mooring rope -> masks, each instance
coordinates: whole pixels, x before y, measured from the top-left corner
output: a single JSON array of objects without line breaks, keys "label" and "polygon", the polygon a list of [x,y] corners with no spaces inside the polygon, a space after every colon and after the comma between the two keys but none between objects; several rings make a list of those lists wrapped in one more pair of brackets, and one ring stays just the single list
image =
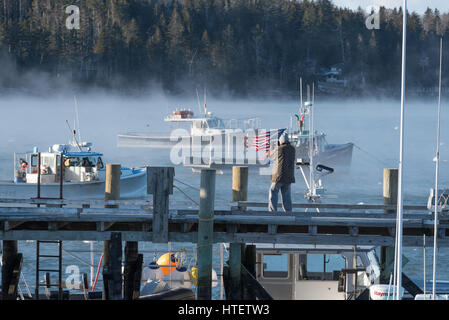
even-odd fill
[{"label": "mooring rope", "polygon": [[180,180],[176,178],[174,178],[174,180],[193,189],[197,191],[200,191],[200,189],[191,185]]},{"label": "mooring rope", "polygon": [[[93,267],[95,266],[90,263],[86,261],[85,261],[77,256],[64,249],[62,249],[65,253],[71,256],[82,263],[91,267]],[[88,250],[87,252],[89,252]]]},{"label": "mooring rope", "polygon": [[382,164],[384,166],[388,166],[388,163],[380,159],[371,153],[363,149],[354,143],[353,142],[354,147],[355,147],[364,153],[371,157],[375,160]]},{"label": "mooring rope", "polygon": [[191,201],[198,206],[199,206],[199,203],[194,200],[178,187],[175,185],[172,186],[177,189],[179,191],[187,198]]}]

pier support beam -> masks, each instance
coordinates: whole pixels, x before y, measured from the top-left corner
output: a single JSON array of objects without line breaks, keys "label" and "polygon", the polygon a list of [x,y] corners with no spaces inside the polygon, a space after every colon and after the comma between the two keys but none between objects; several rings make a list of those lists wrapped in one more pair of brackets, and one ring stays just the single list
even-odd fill
[{"label": "pier support beam", "polygon": [[169,203],[169,195],[173,193],[174,167],[147,167],[147,193],[153,195],[153,220],[152,225],[153,239],[153,243],[168,243],[168,225]]},{"label": "pier support beam", "polygon": [[256,246],[254,245],[245,245],[243,265],[253,277],[256,278]]},{"label": "pier support beam", "polygon": [[133,295],[135,288],[134,289],[135,281],[135,277],[137,268],[138,254],[138,242],[132,241],[127,241],[125,245],[125,257],[124,280],[124,300],[133,300]]},{"label": "pier support beam", "polygon": [[[394,168],[383,168],[383,201],[385,205],[397,205],[398,185],[398,169]],[[381,249],[380,255],[381,275],[380,279],[382,283],[388,283],[389,281],[390,275],[393,271],[394,262],[395,248],[382,246]],[[389,213],[396,212],[396,210],[387,210],[384,212]]]},{"label": "pier support beam", "polygon": [[[120,200],[120,182],[121,168],[120,164],[106,164],[105,185],[105,191],[104,200]],[[110,253],[110,240],[104,241],[103,260],[103,279],[108,279],[111,277],[110,262],[111,264]],[[105,280],[103,282],[103,287],[102,296],[103,300],[113,299],[109,294],[110,290],[109,285],[109,281]],[[116,208],[119,206],[113,205],[106,205],[105,208]]]},{"label": "pier support beam", "polygon": [[113,232],[111,235],[111,239],[109,245],[109,259],[110,257],[109,266],[110,276],[108,280],[108,284],[109,290],[108,295],[110,300],[123,300],[122,293],[122,248],[121,233],[117,232]]},{"label": "pier support beam", "polygon": [[17,253],[17,241],[14,240],[10,241],[3,240],[2,266],[1,270],[2,276],[2,297],[1,295],[2,300],[16,300],[17,296],[17,288],[22,262],[22,255]]},{"label": "pier support beam", "polygon": [[229,285],[230,283],[229,297],[225,297],[229,300],[242,300],[241,279],[242,245],[241,243],[230,243],[229,263],[228,261],[229,267],[229,280],[230,278]]},{"label": "pier support beam", "polygon": [[198,300],[211,300],[212,292],[212,258],[214,206],[216,170],[202,169],[201,174],[200,199],[200,206],[198,220],[198,240],[197,245],[198,267],[198,277],[197,296]]}]

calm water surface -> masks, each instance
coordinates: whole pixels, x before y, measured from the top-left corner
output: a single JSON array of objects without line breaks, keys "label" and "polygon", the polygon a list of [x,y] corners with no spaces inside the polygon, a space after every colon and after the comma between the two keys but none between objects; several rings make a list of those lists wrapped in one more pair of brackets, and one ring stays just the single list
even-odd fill
[{"label": "calm water surface", "polygon": [[[386,167],[397,167],[399,152],[399,135],[400,103],[396,101],[380,101],[349,100],[342,102],[322,101],[317,97],[315,105],[315,128],[326,133],[328,143],[355,142],[352,165],[349,173],[334,173],[323,180],[329,196],[324,202],[353,203],[382,203],[382,169]],[[160,131],[169,130],[162,118],[175,107],[185,107],[197,112],[198,106],[194,96],[184,99],[161,96],[149,96],[145,98],[129,98],[107,95],[92,96],[78,96],[80,129],[83,140],[94,142],[94,150],[102,152],[107,163],[120,163],[124,166],[133,167],[148,165],[170,165],[169,150],[138,148],[116,148],[116,136],[118,132],[135,131]],[[0,179],[13,179],[13,152],[31,151],[35,145],[43,151],[53,144],[66,143],[70,140],[70,133],[65,120],[69,120],[72,127],[75,116],[73,96],[47,98],[5,97],[0,100]],[[407,104],[405,121],[404,190],[405,204],[426,205],[429,189],[434,186],[435,165],[432,161],[435,155],[436,125],[436,100],[412,101]],[[260,117],[264,128],[282,128],[290,126],[290,117],[298,111],[297,101],[260,101],[250,100],[222,101],[208,98],[208,110],[224,118]],[[90,243],[64,242],[64,248],[74,254],[87,264],[68,254],[64,254],[64,267],[74,264],[90,275],[90,253],[74,251],[89,251]],[[449,126],[441,126],[441,144],[440,187],[449,186]],[[193,199],[199,202],[199,176],[187,168],[176,166],[176,178],[194,187],[189,187],[178,183],[179,187]],[[423,279],[423,248],[405,248],[405,254],[409,261],[404,270],[411,278]],[[269,176],[250,175],[248,199],[252,201],[267,201]],[[34,288],[35,243],[22,241],[19,245],[20,251],[24,253],[24,273],[30,285]],[[231,198],[231,174],[224,174],[217,177],[216,200],[218,207],[225,207]],[[449,252],[446,248],[438,251],[438,279],[449,280],[448,264]],[[140,248],[145,254],[145,263],[152,261],[154,250],[167,251],[167,245],[156,246],[150,243],[140,243]],[[304,202],[305,185],[299,175],[292,189],[294,202]],[[431,278],[432,248],[427,249],[427,279]],[[190,206],[195,207],[182,193],[175,189],[174,199],[183,201]],[[102,243],[94,243],[95,253],[94,265],[97,265],[102,249]],[[449,122],[449,113],[442,104],[442,124]],[[172,247],[194,249],[190,243],[176,243]],[[219,247],[215,246],[214,265],[220,264]],[[219,286],[214,289],[214,299],[219,298]]]}]

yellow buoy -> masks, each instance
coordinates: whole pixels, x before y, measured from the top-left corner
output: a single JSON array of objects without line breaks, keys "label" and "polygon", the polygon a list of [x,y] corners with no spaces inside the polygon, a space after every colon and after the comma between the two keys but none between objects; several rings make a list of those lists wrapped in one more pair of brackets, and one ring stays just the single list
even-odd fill
[{"label": "yellow buoy", "polygon": [[192,267],[190,271],[190,280],[192,280],[194,285],[197,285],[198,273],[198,268],[196,267]]},{"label": "yellow buoy", "polygon": [[[192,284],[197,285],[198,275],[198,268],[196,267],[192,267],[190,271],[190,280],[194,283]],[[213,268],[212,271],[212,287],[216,287],[218,284],[218,279],[216,271]]]},{"label": "yellow buoy", "polygon": [[[166,253],[160,257],[157,261],[157,263],[162,271],[164,275],[168,275],[169,273],[175,269],[178,262],[178,259],[176,258],[174,253],[171,254],[171,259],[169,259],[169,253]],[[161,267],[164,266],[166,267]]]}]

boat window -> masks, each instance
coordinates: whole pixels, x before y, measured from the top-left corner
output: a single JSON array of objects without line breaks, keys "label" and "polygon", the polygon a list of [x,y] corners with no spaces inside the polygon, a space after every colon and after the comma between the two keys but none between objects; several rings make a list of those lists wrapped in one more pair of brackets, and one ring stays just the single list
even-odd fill
[{"label": "boat window", "polygon": [[49,156],[41,156],[41,169],[42,173],[51,174],[53,174],[55,170],[55,159],[53,155]]},{"label": "boat window", "polygon": [[304,278],[310,280],[338,280],[339,273],[342,269],[346,268],[346,260],[342,255],[338,254],[307,254],[306,270],[305,271],[299,268],[300,274],[298,275],[300,280]]},{"label": "boat window", "polygon": [[31,157],[31,166],[33,167],[37,167],[38,165],[38,156],[37,154],[33,154]]},{"label": "boat window", "polygon": [[270,278],[288,278],[288,254],[263,254],[263,277]]},{"label": "boat window", "polygon": [[96,162],[97,169],[103,169],[104,167],[104,165],[101,157],[98,157],[97,164]]},{"label": "boat window", "polygon": [[224,122],[220,119],[210,119],[206,121],[209,128],[221,129],[225,129],[225,127]]},{"label": "boat window", "polygon": [[360,256],[358,255],[357,254],[356,267],[359,268],[363,268],[364,266],[363,262],[362,261]]}]

